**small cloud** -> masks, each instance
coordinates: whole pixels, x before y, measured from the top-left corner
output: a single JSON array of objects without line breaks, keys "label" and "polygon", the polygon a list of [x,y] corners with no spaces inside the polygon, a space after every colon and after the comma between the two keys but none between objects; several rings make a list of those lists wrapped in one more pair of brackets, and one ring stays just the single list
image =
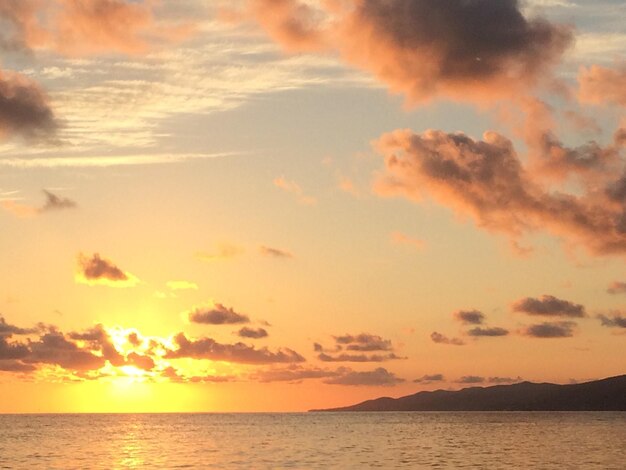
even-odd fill
[{"label": "small cloud", "polygon": [[276,248],[265,246],[260,246],[259,249],[260,252],[263,256],[276,258],[281,259],[289,259],[293,258],[293,254],[288,251]]},{"label": "small cloud", "polygon": [[45,203],[39,207],[18,203],[15,198],[7,198],[0,201],[2,208],[16,216],[22,218],[33,217],[45,213],[76,208],[77,204],[71,199],[58,196],[47,190],[43,190],[43,192],[46,197]]},{"label": "small cloud", "polygon": [[626,294],[626,282],[624,282],[614,281],[607,289],[607,293],[615,295],[618,294]]},{"label": "small cloud", "polygon": [[522,312],[530,315],[534,315],[559,317],[574,317],[578,318],[586,316],[585,308],[583,305],[560,299],[550,295],[544,295],[540,298],[533,298],[529,297],[521,299],[513,303],[512,307],[514,312]]},{"label": "small cloud", "polygon": [[484,377],[476,376],[464,376],[457,380],[456,383],[463,384],[477,384],[486,382]]},{"label": "small cloud", "polygon": [[246,345],[242,343],[230,344],[225,344],[219,343],[212,339],[206,337],[195,340],[191,340],[186,337],[184,333],[180,333],[174,337],[173,341],[177,348],[176,350],[167,349],[164,358],[169,359],[190,358],[195,359],[207,359],[215,361],[225,361],[233,363],[248,364],[257,364],[300,363],[305,362],[305,358],[295,351],[288,348],[283,348],[273,352],[266,348],[255,349],[255,347]]},{"label": "small cloud", "polygon": [[238,246],[232,244],[226,243],[222,243],[217,246],[215,250],[211,252],[200,252],[196,253],[195,257],[202,261],[211,262],[219,260],[230,259],[234,258],[244,253],[244,249]]},{"label": "small cloud", "polygon": [[395,353],[383,354],[357,354],[341,353],[333,356],[326,353],[321,353],[317,356],[319,360],[325,362],[382,362],[390,360],[406,359],[406,358],[397,356]]},{"label": "small cloud", "polygon": [[443,374],[435,374],[431,375],[425,375],[421,377],[414,380],[412,381],[415,383],[430,384],[428,383],[439,382],[444,381],[444,378]]},{"label": "small cloud", "polygon": [[228,308],[218,302],[214,306],[207,308],[197,308],[187,314],[190,322],[201,324],[210,324],[214,325],[235,324],[247,323],[250,321],[248,316],[235,312],[232,308]]},{"label": "small cloud", "polygon": [[474,337],[496,337],[507,336],[509,333],[509,331],[503,328],[497,327],[476,327],[468,331],[467,335]]},{"label": "small cloud", "polygon": [[198,286],[196,283],[188,281],[181,280],[179,281],[169,281],[165,284],[169,289],[174,291],[183,290],[198,290]]},{"label": "small cloud", "polygon": [[518,383],[523,381],[522,377],[518,376],[517,378],[503,377],[490,377],[487,379],[488,383],[493,384],[507,384]]},{"label": "small cloud", "polygon": [[341,368],[338,370],[340,375],[325,380],[324,383],[329,384],[352,386],[394,386],[399,383],[405,382],[405,379],[397,377],[394,373],[390,372],[383,368],[378,368],[371,371],[359,372]]},{"label": "small cloud", "polygon": [[440,344],[444,344],[461,346],[465,344],[461,339],[455,338],[449,338],[444,335],[437,332],[433,332],[430,336],[431,340],[436,343]]},{"label": "small cloud", "polygon": [[391,242],[397,245],[402,245],[407,246],[413,248],[417,250],[423,250],[425,247],[425,242],[419,239],[413,238],[400,232],[392,232],[390,236]]},{"label": "small cloud", "polygon": [[362,333],[358,335],[351,335],[347,334],[342,336],[336,336],[334,337],[337,344],[341,345],[345,345],[347,350],[356,351],[392,351],[393,349],[391,341],[383,338],[380,336],[366,333]]},{"label": "small cloud", "polygon": [[307,205],[314,205],[318,202],[315,198],[306,195],[302,189],[296,182],[287,180],[282,176],[274,179],[273,182],[274,186],[281,189],[286,192],[294,195],[297,199],[300,204]]},{"label": "small cloud", "polygon": [[46,201],[44,205],[38,210],[41,212],[46,212],[62,210],[67,209],[72,209],[77,207],[76,202],[68,198],[63,198],[52,193],[51,191],[43,190],[46,197]]},{"label": "small cloud", "polygon": [[244,338],[259,339],[264,338],[268,336],[268,332],[262,328],[258,328],[256,329],[247,327],[243,327],[238,331],[237,335]]},{"label": "small cloud", "polygon": [[529,326],[522,331],[522,334],[526,336],[538,338],[564,338],[573,336],[576,323],[572,322],[559,322],[555,323],[545,322],[543,323]]},{"label": "small cloud", "polygon": [[139,281],[136,277],[129,273],[122,270],[112,262],[102,257],[97,253],[90,256],[80,253],[78,256],[78,271],[75,277],[76,282],[89,285],[104,285],[112,287],[131,287],[136,285]]},{"label": "small cloud", "polygon": [[[597,315],[597,318],[601,320],[601,325],[611,328],[626,328],[626,316],[618,312],[609,317],[602,314]],[[1,328],[0,333],[1,335]]]},{"label": "small cloud", "polygon": [[357,189],[354,183],[351,179],[347,177],[341,176],[338,182],[338,186],[340,190],[357,198],[361,196],[361,192]]},{"label": "small cloud", "polygon": [[470,324],[479,325],[484,323],[485,316],[481,311],[475,310],[465,311],[461,310],[454,313],[454,318],[459,321],[465,324]]},{"label": "small cloud", "polygon": [[272,382],[288,382],[297,383],[307,379],[314,379],[336,377],[338,372],[326,369],[304,367],[294,364],[285,368],[264,370],[257,372],[250,377],[253,379],[263,383]]}]

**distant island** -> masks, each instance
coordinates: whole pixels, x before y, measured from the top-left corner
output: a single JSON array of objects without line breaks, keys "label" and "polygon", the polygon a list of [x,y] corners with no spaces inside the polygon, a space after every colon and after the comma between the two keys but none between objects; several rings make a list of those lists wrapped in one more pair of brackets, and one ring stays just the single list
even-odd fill
[{"label": "distant island", "polygon": [[473,387],[455,391],[442,390],[432,391],[424,391],[395,399],[386,397],[365,401],[361,403],[345,407],[317,410],[311,412],[376,411],[626,411],[626,375],[613,377],[584,383],[563,385],[556,384],[523,382],[510,385],[500,385],[488,387]]}]

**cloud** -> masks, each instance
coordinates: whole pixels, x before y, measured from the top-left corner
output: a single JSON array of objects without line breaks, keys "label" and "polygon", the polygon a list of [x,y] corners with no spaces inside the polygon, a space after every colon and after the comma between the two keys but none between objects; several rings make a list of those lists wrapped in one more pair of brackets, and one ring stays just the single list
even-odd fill
[{"label": "cloud", "polygon": [[64,198],[56,195],[49,191],[43,190],[46,197],[46,201],[43,206],[39,210],[41,213],[46,212],[77,208],[76,202],[68,198]]},{"label": "cloud", "polygon": [[3,316],[0,314],[0,337],[10,337],[13,335],[27,335],[35,333],[38,331],[36,328],[23,328],[7,323]]},{"label": "cloud", "polygon": [[13,342],[9,343],[7,340],[7,336],[0,335],[0,360],[10,360],[23,359],[27,357],[30,351],[27,345],[19,342]]},{"label": "cloud", "polygon": [[626,254],[626,177],[610,182],[604,191],[596,189],[576,195],[550,191],[542,186],[523,166],[514,149],[511,141],[496,132],[485,132],[482,142],[460,133],[448,133],[432,130],[419,134],[406,130],[398,130],[381,136],[375,146],[385,157],[385,171],[379,175],[375,185],[376,192],[382,196],[403,196],[412,200],[420,200],[425,194],[452,208],[458,215],[472,218],[480,228],[505,234],[516,244],[523,235],[540,230],[545,230],[561,238],[570,245],[584,247],[593,255]]},{"label": "cloud", "polygon": [[264,256],[283,259],[289,259],[293,258],[293,254],[285,250],[283,250],[266,246],[260,246],[259,249],[260,253]]},{"label": "cloud", "polygon": [[518,376],[517,378],[503,377],[490,377],[487,379],[488,383],[493,384],[509,384],[521,382],[523,381],[522,377]]},{"label": "cloud", "polygon": [[529,326],[524,329],[521,333],[526,336],[538,338],[563,338],[572,337],[574,333],[574,328],[577,323],[566,321],[564,322],[546,322]]},{"label": "cloud", "polygon": [[626,107],[626,88],[623,83],[626,83],[626,62],[618,64],[615,68],[609,68],[597,65],[594,65],[588,68],[581,68],[578,78],[579,86],[579,91],[578,96],[581,102],[596,104],[617,104],[615,105]]},{"label": "cloud", "polygon": [[38,369],[30,364],[26,364],[20,361],[14,360],[0,360],[0,372],[25,373],[32,372]]},{"label": "cloud", "polygon": [[510,333],[508,330],[500,327],[477,327],[470,329],[467,333],[468,335],[474,337],[497,337],[506,336]]},{"label": "cloud", "polygon": [[390,372],[383,368],[378,368],[371,371],[354,371],[347,369],[340,368],[339,371],[340,375],[324,380],[324,383],[329,384],[351,386],[394,386],[399,383],[405,382],[405,379],[397,377],[394,373]]},{"label": "cloud", "polygon": [[369,355],[365,354],[358,354],[342,353],[334,355],[330,355],[322,352],[318,356],[318,360],[325,362],[382,362],[390,360],[407,359],[398,356],[394,353],[382,354],[373,354]]},{"label": "cloud", "polygon": [[165,284],[169,289],[174,291],[181,290],[197,290],[198,286],[196,283],[182,280],[176,281],[169,281]]},{"label": "cloud", "polygon": [[585,308],[583,305],[560,299],[550,295],[544,295],[539,298],[535,298],[527,297],[514,302],[512,308],[514,312],[520,312],[532,315],[558,317],[580,318],[586,316]]},{"label": "cloud", "polygon": [[421,377],[414,380],[412,381],[415,383],[422,383],[427,384],[435,382],[440,382],[445,380],[443,374],[434,374],[430,375],[425,375]]},{"label": "cloud", "polygon": [[139,354],[135,352],[132,352],[127,355],[126,360],[126,364],[131,365],[139,369],[147,371],[151,370],[155,367],[155,363],[153,359],[146,355]]},{"label": "cloud", "polygon": [[484,377],[476,376],[464,376],[459,379],[456,383],[463,384],[477,384],[486,382]]},{"label": "cloud", "polygon": [[150,50],[154,44],[182,39],[189,31],[189,24],[166,25],[156,19],[153,10],[155,2],[149,1],[115,0],[5,0],[0,5],[0,19],[11,27],[3,32],[1,44],[6,49],[20,50],[39,49],[47,50],[51,49],[66,55],[82,55],[115,53],[134,54],[144,53]]},{"label": "cloud", "polygon": [[400,232],[392,232],[390,236],[393,244],[409,246],[415,249],[420,250],[424,249],[426,243],[422,240],[410,237]]},{"label": "cloud", "polygon": [[461,346],[465,344],[462,339],[456,338],[449,338],[444,335],[437,332],[433,332],[430,336],[431,340],[436,343],[440,344],[444,344]]},{"label": "cloud", "polygon": [[277,369],[276,368],[255,372],[252,376],[252,378],[260,382],[288,382],[297,383],[307,379],[314,379],[336,377],[339,372],[326,369],[301,367],[303,366],[293,364],[285,368]]},{"label": "cloud", "polygon": [[38,84],[26,77],[16,73],[0,70],[0,138],[16,135],[28,138],[39,139],[50,137],[58,129],[58,124],[44,92]]},{"label": "cloud", "polygon": [[244,252],[243,248],[232,244],[226,243],[220,243],[215,251],[210,253],[204,252],[200,252],[196,254],[196,258],[200,259],[200,260],[209,262],[224,259],[231,259],[236,257],[240,255]]},{"label": "cloud", "polygon": [[209,359],[215,361],[226,361],[234,363],[249,364],[297,363],[305,362],[305,359],[298,353],[288,348],[280,349],[276,352],[272,352],[266,348],[256,349],[252,346],[248,346],[242,343],[230,344],[221,344],[210,338],[201,338],[197,340],[189,340],[183,333],[179,333],[174,339],[177,349],[167,351],[164,357],[167,359],[190,358],[199,359]]},{"label": "cloud", "polygon": [[454,313],[454,317],[459,321],[465,324],[470,324],[479,325],[484,323],[485,316],[482,312],[475,310],[465,311],[461,310]]},{"label": "cloud", "polygon": [[81,348],[73,342],[67,340],[63,334],[57,331],[51,331],[41,336],[38,341],[34,341],[29,343],[30,352],[27,357],[22,360],[27,363],[40,363],[57,365],[65,369],[76,371],[86,371],[97,370],[101,368],[105,365],[105,359],[92,353],[91,351]]},{"label": "cloud", "polygon": [[78,256],[78,266],[79,270],[76,274],[75,279],[77,282],[89,285],[104,285],[112,287],[131,287],[136,285],[139,281],[136,277],[129,273],[122,270],[112,262],[101,257],[97,252],[90,256],[80,253]]},{"label": "cloud", "polygon": [[237,332],[238,336],[245,338],[257,339],[264,338],[268,336],[268,332],[263,328],[258,328],[256,329],[247,327],[243,327]]},{"label": "cloud", "polygon": [[68,209],[76,208],[77,204],[72,200],[68,198],[62,198],[46,190],[42,190],[46,197],[45,203],[40,207],[36,207],[29,205],[19,203],[12,199],[0,200],[0,205],[7,211],[19,217],[32,217],[40,214]]},{"label": "cloud", "polygon": [[475,0],[462,2],[454,0],[420,0],[323,2],[317,10],[311,4],[292,0],[252,0],[250,4],[256,19],[272,38],[290,52],[324,50],[338,53],[345,61],[369,72],[396,93],[403,93],[411,104],[424,102],[435,96],[444,96],[467,100],[471,99],[492,100],[504,96],[515,96],[548,76],[552,67],[572,42],[572,33],[568,27],[554,24],[543,18],[524,18],[517,0]]},{"label": "cloud", "polygon": [[190,321],[194,323],[218,325],[247,323],[250,321],[248,316],[235,312],[232,308],[228,308],[217,302],[212,308],[197,308],[187,314]]},{"label": "cloud", "polygon": [[601,325],[612,328],[626,328],[626,316],[618,312],[609,317],[602,314],[597,315],[597,318],[601,320]]},{"label": "cloud", "polygon": [[127,364],[127,362],[123,355],[117,349],[113,343],[111,337],[102,324],[99,324],[83,332],[70,332],[68,335],[70,339],[90,342],[91,350],[98,350],[101,352],[103,359],[108,360],[110,364],[116,367],[119,367]]},{"label": "cloud", "polygon": [[[381,336],[367,333],[362,333],[357,335],[347,334],[333,337],[335,341],[335,348],[330,350],[324,349],[322,345],[314,343],[314,351],[319,352],[318,359],[325,362],[381,362],[389,360],[406,359],[396,355],[391,341],[383,338]],[[365,354],[373,352],[386,352],[386,354]],[[349,352],[340,352],[344,349]]]},{"label": "cloud", "polygon": [[607,293],[612,294],[619,294],[626,293],[626,282],[624,282],[614,281],[607,289]]},{"label": "cloud", "polygon": [[383,338],[380,336],[366,333],[362,333],[358,335],[350,335],[348,334],[340,336],[335,336],[334,338],[337,344],[341,345],[345,345],[346,349],[352,351],[392,351],[393,349],[391,341]]},{"label": "cloud", "polygon": [[288,193],[295,195],[299,203],[305,205],[314,205],[318,203],[316,199],[305,194],[301,187],[295,182],[287,180],[283,176],[273,179],[273,185]]}]

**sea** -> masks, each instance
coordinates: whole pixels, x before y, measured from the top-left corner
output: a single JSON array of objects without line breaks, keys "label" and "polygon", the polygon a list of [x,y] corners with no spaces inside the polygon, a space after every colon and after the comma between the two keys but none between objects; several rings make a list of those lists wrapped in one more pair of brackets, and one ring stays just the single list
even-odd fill
[{"label": "sea", "polygon": [[0,415],[0,468],[21,469],[212,468],[227,469],[328,468],[345,469],[381,468],[588,469],[626,469],[626,412],[385,412],[375,413],[352,413],[119,414]]}]

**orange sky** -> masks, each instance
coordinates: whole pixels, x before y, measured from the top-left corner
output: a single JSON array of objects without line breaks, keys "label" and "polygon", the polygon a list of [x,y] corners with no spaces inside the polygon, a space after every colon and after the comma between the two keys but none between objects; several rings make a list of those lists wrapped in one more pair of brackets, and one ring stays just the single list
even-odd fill
[{"label": "orange sky", "polygon": [[0,412],[293,411],[344,405],[379,396],[400,396],[422,390],[533,381],[581,381],[625,373],[626,323],[626,128],[625,7],[614,2],[479,0],[469,2],[420,0],[322,2],[314,0],[164,1],[96,0],[0,1],[0,262]]}]

